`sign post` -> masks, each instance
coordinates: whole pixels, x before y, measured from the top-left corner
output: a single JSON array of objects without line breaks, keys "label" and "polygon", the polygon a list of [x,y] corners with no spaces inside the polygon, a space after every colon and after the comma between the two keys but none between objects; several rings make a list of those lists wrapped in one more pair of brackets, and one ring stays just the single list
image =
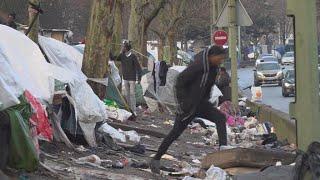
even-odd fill
[{"label": "sign post", "polygon": [[213,33],[212,40],[216,45],[221,46],[225,45],[226,44],[228,40],[228,36],[227,32],[221,30],[217,30],[219,31],[216,31]]},{"label": "sign post", "polygon": [[[217,20],[216,25],[218,27],[228,27],[229,29],[228,44],[229,48],[229,55],[231,59],[231,77],[232,101],[235,106],[238,106],[238,86],[237,67],[238,63],[237,62],[237,53],[236,49],[237,45],[237,32],[238,26],[251,26],[253,23],[250,17],[246,11],[240,0],[227,0]],[[240,48],[239,51],[240,53]]]}]

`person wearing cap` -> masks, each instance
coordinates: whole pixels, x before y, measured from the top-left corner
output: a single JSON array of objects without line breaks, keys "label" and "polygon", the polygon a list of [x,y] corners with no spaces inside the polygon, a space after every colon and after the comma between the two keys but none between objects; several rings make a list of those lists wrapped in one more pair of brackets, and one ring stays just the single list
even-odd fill
[{"label": "person wearing cap", "polygon": [[125,96],[128,103],[135,116],[136,116],[136,100],[135,96],[136,92],[135,93],[136,82],[140,83],[142,74],[142,70],[137,58],[136,55],[131,52],[132,47],[131,46],[130,42],[124,42],[122,48],[120,55],[116,58],[117,61],[121,61],[122,74],[125,90]]}]

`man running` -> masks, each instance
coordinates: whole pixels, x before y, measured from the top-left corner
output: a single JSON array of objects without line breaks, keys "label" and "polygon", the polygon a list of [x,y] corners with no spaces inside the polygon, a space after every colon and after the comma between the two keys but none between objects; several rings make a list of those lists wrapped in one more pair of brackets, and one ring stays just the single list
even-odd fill
[{"label": "man running", "polygon": [[210,120],[216,124],[219,140],[219,145],[223,146],[227,145],[226,120],[225,115],[215,108],[214,105],[209,102],[211,89],[215,83],[216,77],[219,70],[219,65],[223,62],[226,57],[226,50],[219,46],[213,46],[204,50],[195,56],[195,61],[182,72],[177,77],[175,88],[175,94],[178,105],[177,110],[175,123],[172,129],[162,142],[157,153],[150,163],[150,167],[153,173],[160,174],[160,158],[165,154],[169,147],[183,132],[187,128],[188,124],[192,122],[195,117],[199,117]]}]

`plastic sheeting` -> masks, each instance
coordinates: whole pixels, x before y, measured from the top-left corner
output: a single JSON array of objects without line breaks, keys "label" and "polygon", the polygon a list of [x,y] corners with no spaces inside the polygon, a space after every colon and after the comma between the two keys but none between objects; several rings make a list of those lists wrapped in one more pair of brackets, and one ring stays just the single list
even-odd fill
[{"label": "plastic sheeting", "polygon": [[21,95],[23,91],[22,87],[18,84],[18,77],[14,75],[14,73],[5,58],[5,56],[0,50],[0,110],[2,110],[20,103],[20,102],[17,97]]},{"label": "plastic sheeting", "polygon": [[146,102],[148,106],[151,111],[158,109],[157,107],[153,107],[157,105],[158,104],[153,101],[155,100],[166,106],[171,112],[175,112],[176,108],[176,103],[174,93],[174,87],[178,74],[183,71],[186,67],[184,66],[175,66],[168,69],[166,85],[164,86],[160,86],[157,93],[155,93],[154,88],[154,81],[151,73],[148,73],[142,77],[141,84],[143,89],[143,93],[145,97]]},{"label": "plastic sheeting", "polygon": [[88,142],[90,146],[96,146],[94,135],[94,131],[95,123],[102,121],[107,118],[106,110],[104,104],[93,91],[87,82],[86,83],[87,78],[81,70],[82,60],[82,55],[75,49],[73,47],[61,42],[55,40],[51,38],[40,37],[39,36],[39,41],[40,45],[46,54],[50,62],[51,63],[67,70],[74,74],[74,81],[70,82],[69,85],[72,97],[74,101],[75,112],[77,116],[76,117],[84,133],[85,137]]},{"label": "plastic sheeting", "polygon": [[25,35],[9,27],[0,24],[0,51],[4,56],[10,67],[15,76],[19,77],[19,83],[24,90],[26,89],[30,91],[35,97],[46,100],[50,102],[52,98],[54,87],[54,79],[56,79],[65,82],[69,82],[73,80],[71,73],[62,69],[47,63],[38,46]]},{"label": "plastic sheeting", "polygon": [[81,72],[83,55],[73,47],[69,45],[56,40],[52,38],[42,37],[44,36],[39,36],[39,43],[41,47],[44,51],[50,62],[51,63],[58,66],[69,70],[77,74],[79,78],[85,80],[87,79],[85,75]]}]

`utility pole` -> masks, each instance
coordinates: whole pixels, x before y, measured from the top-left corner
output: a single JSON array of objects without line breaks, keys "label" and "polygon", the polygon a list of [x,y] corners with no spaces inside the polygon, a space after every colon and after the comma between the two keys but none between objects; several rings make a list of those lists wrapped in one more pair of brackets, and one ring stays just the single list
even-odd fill
[{"label": "utility pole", "polygon": [[231,79],[232,99],[232,103],[236,106],[238,106],[238,85],[237,66],[237,54],[236,50],[237,46],[237,27],[236,8],[236,0],[228,0],[228,8],[229,17],[228,15],[229,25],[229,55],[231,59]]},{"label": "utility pole", "polygon": [[214,43],[213,39],[212,37],[215,30],[216,29],[215,26],[217,18],[217,6],[216,1],[218,0],[212,0],[212,17],[211,32],[211,37],[210,35],[211,39],[211,45],[215,44]]}]

